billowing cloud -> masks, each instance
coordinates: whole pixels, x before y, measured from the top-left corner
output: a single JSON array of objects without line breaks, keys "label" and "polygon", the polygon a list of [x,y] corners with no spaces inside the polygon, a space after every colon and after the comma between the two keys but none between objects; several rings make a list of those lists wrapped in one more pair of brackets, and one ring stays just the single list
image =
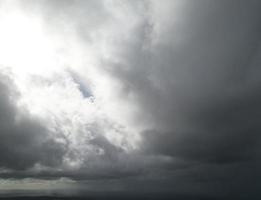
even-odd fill
[{"label": "billowing cloud", "polygon": [[[3,2],[2,10],[6,15],[0,16],[0,29],[5,33],[0,41],[8,41],[0,50],[4,56],[0,61],[1,66],[0,127],[0,164],[3,176],[22,178],[30,177],[43,178],[54,178],[67,177],[77,180],[97,180],[101,181],[98,185],[105,185],[102,180],[119,179],[115,187],[130,191],[154,191],[216,196],[239,196],[236,191],[242,187],[247,191],[245,196],[258,194],[260,155],[260,97],[260,35],[261,31],[260,10],[261,5],[258,0],[242,1],[173,1],[169,0],[159,1],[154,0],[134,1],[52,1],[37,1]],[[19,34],[6,34],[11,31],[17,30],[17,26],[26,28]],[[15,21],[22,16],[19,26]],[[13,49],[17,46],[24,46],[25,52],[21,47]]]},{"label": "billowing cloud", "polygon": [[60,165],[63,156],[66,150],[63,144],[59,143],[56,139],[51,136],[45,125],[41,123],[41,121],[36,118],[31,117],[25,109],[18,110],[17,105],[17,99],[19,98],[19,94],[12,81],[8,76],[1,74],[1,99],[0,103],[1,123],[0,129],[1,147],[1,168],[17,170],[24,170],[33,166],[34,164],[39,163],[50,166],[55,166]]}]

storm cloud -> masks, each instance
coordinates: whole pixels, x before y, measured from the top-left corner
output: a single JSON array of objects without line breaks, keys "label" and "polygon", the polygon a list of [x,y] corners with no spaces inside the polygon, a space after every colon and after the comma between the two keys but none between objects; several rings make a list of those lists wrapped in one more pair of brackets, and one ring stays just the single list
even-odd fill
[{"label": "storm cloud", "polygon": [[6,74],[1,74],[1,81],[0,85],[1,89],[0,110],[1,116],[1,136],[0,134],[1,142],[1,151],[1,160],[0,158],[1,168],[16,170],[24,170],[31,167],[37,163],[42,163],[49,166],[55,166],[60,165],[61,159],[65,152],[65,148],[60,144],[53,139],[50,135],[47,128],[37,119],[35,119],[28,114],[26,109],[21,110],[19,111],[16,104],[19,97],[19,93],[17,92],[14,84],[11,79]]},{"label": "storm cloud", "polygon": [[[260,183],[260,166],[261,140],[260,135],[261,101],[261,13],[261,3],[257,0],[244,1],[224,0],[219,1],[187,0],[102,1],[72,1],[43,1],[18,1],[12,4],[3,1],[1,9],[5,14],[12,13],[33,17],[44,31],[44,37],[51,41],[48,47],[39,42],[40,49],[35,61],[30,55],[36,46],[29,44],[23,59],[17,56],[19,62],[0,59],[1,68],[0,91],[0,165],[2,177],[21,179],[31,177],[42,179],[56,179],[66,177],[81,183],[79,187],[84,188],[87,180],[95,181],[94,188],[105,188],[128,193],[157,192],[166,194],[203,195],[214,197],[257,198],[260,193],[257,188]],[[115,181],[113,187],[108,187],[111,181]],[[49,48],[54,49],[49,56]],[[42,35],[35,37],[37,42]],[[244,190],[244,195],[238,192]]]}]

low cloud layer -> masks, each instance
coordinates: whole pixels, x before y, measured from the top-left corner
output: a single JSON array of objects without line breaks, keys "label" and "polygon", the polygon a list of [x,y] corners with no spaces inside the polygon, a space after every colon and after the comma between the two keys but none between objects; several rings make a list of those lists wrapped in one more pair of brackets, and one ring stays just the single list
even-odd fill
[{"label": "low cloud layer", "polygon": [[[30,178],[57,179],[67,177],[83,183],[87,180],[98,180],[96,187],[105,187],[108,181],[116,178],[115,189],[129,192],[142,191],[154,191],[193,195],[207,195],[215,197],[257,197],[260,182],[259,159],[261,151],[260,124],[261,111],[260,76],[261,53],[260,38],[261,28],[260,13],[261,3],[257,0],[243,1],[181,1],[177,0],[151,1],[44,1],[2,2],[0,9],[7,15],[0,16],[0,29],[7,30],[5,23],[10,23],[14,29],[18,26],[11,20],[25,15],[21,24],[32,29],[27,33],[13,36],[18,41],[31,32],[35,35],[37,45],[31,44],[29,40],[22,58],[18,57],[19,49],[11,52],[20,59],[16,62],[9,58],[10,51],[4,51],[4,46],[0,48],[6,58],[0,59],[0,165],[2,178]],[[36,21],[29,26],[32,15]],[[13,40],[4,35],[1,40]],[[237,194],[240,189],[245,190],[244,194]]]}]

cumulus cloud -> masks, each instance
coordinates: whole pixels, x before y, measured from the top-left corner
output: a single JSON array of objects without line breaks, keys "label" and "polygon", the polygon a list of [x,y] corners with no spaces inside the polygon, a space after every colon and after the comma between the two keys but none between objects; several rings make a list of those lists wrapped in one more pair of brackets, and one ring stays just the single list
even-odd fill
[{"label": "cumulus cloud", "polygon": [[18,170],[24,170],[28,168],[33,167],[34,164],[39,163],[50,166],[55,166],[60,165],[62,157],[66,150],[62,144],[55,140],[49,133],[47,128],[36,118],[31,117],[28,113],[26,109],[18,110],[16,103],[19,95],[12,81],[8,76],[1,74],[1,104],[0,108],[1,112],[1,124],[0,129],[1,145],[1,168],[11,169]]},{"label": "cumulus cloud", "polygon": [[[79,180],[90,179],[104,180],[114,178],[118,178],[125,189],[137,185],[145,185],[144,190],[170,191],[180,193],[218,195],[235,195],[239,188],[244,187],[248,194],[257,194],[259,158],[260,154],[260,88],[260,9],[261,5],[258,0],[244,1],[173,1],[169,0],[159,1],[58,1],[22,1],[14,5],[22,14],[34,16],[48,41],[56,41],[43,47],[51,50],[54,55],[38,56],[40,60],[51,59],[34,70],[36,62],[25,62],[20,64],[34,64],[21,71],[6,59],[1,60],[5,65],[9,64],[13,75],[2,75],[0,105],[1,155],[1,167],[14,171],[5,172],[6,177],[10,176],[23,177],[31,176],[42,177],[59,177],[64,176]],[[2,9],[8,14],[12,8],[7,2]],[[245,179],[249,186],[244,186]]]}]

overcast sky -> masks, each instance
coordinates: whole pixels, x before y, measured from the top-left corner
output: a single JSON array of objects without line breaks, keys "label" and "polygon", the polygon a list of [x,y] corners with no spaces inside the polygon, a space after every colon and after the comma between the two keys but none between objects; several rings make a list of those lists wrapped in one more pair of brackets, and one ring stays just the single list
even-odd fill
[{"label": "overcast sky", "polygon": [[261,2],[257,0],[37,0],[0,0],[0,192],[11,193],[17,190],[27,190],[48,191],[52,189],[59,189],[75,194],[85,191],[102,193],[106,191],[122,194],[152,193],[199,197],[252,199],[260,197],[261,173],[261,41]]}]

